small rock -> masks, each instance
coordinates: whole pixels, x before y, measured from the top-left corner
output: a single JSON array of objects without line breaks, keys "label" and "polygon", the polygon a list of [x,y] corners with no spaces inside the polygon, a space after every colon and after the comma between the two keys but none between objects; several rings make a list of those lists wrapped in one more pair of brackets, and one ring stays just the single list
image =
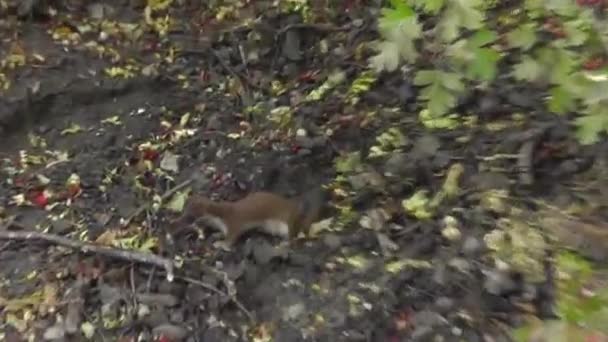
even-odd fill
[{"label": "small rock", "polygon": [[295,62],[301,60],[303,57],[300,48],[300,43],[301,39],[299,31],[295,30],[290,30],[286,32],[284,41],[283,46],[283,55],[291,61]]},{"label": "small rock", "polygon": [[408,170],[408,165],[411,160],[406,153],[392,153],[385,163],[385,172],[389,173],[393,175],[403,175],[404,171]]},{"label": "small rock", "polygon": [[46,340],[57,340],[61,339],[65,337],[66,333],[64,326],[61,324],[57,324],[52,326],[45,330],[43,334],[43,338]]},{"label": "small rock", "polygon": [[378,231],[383,229],[386,223],[389,218],[389,216],[387,212],[381,208],[375,208],[367,211],[366,215],[362,216],[359,221],[360,226],[364,228],[373,230]]},{"label": "small rock", "polygon": [[46,125],[41,125],[36,128],[36,132],[39,134],[44,134],[48,133],[51,129],[51,127]]},{"label": "small rock", "polygon": [[334,56],[341,57],[346,55],[346,49],[340,45],[332,50],[332,54],[333,52]]},{"label": "small rock", "polygon": [[345,323],[346,319],[345,315],[341,312],[336,310],[333,310],[325,316],[327,326],[328,326],[332,328],[337,328],[342,327]]},{"label": "small rock", "polygon": [[310,149],[306,148],[302,148],[298,150],[297,153],[298,156],[304,156],[311,155],[312,153],[312,151]]},{"label": "small rock", "polygon": [[295,253],[293,252],[289,254],[289,261],[291,265],[304,267],[309,266],[314,262],[311,257],[307,254],[303,253]]},{"label": "small rock", "polygon": [[211,115],[207,121],[206,126],[205,126],[207,130],[220,130],[221,128],[221,122],[219,118],[219,115],[215,114],[213,115]]},{"label": "small rock", "polygon": [[267,264],[274,258],[280,255],[278,251],[274,247],[274,246],[267,242],[263,241],[258,242],[256,241],[253,245],[252,253],[256,262],[261,265]]},{"label": "small rock", "polygon": [[179,171],[178,160],[178,156],[168,151],[166,151],[163,155],[163,157],[160,163],[160,167],[164,170],[173,172],[177,173]]},{"label": "small rock", "polygon": [[447,275],[446,268],[444,264],[439,264],[435,269],[433,275],[433,281],[438,284],[441,285],[445,285],[447,281]]},{"label": "small rock", "polygon": [[451,311],[454,305],[454,301],[450,298],[446,297],[440,297],[436,299],[435,304],[436,308],[442,313],[446,313]]},{"label": "small rock", "polygon": [[[99,34],[98,39],[100,42],[104,42],[109,38],[109,34],[107,32],[103,31],[102,30]],[[143,69],[142,72],[143,74]]]},{"label": "small rock", "polygon": [[400,247],[394,242],[385,234],[381,233],[377,233],[376,235],[378,242],[379,245],[382,251],[383,255],[389,255],[393,252],[397,251]]},{"label": "small rock", "polygon": [[446,226],[441,232],[443,237],[449,241],[455,241],[460,240],[461,236],[461,233],[457,226],[453,225],[446,225]]},{"label": "small rock", "polygon": [[102,19],[113,10],[112,9],[111,7],[105,4],[101,3],[93,3],[88,6],[87,9],[90,17],[98,20]]},{"label": "small rock", "polygon": [[51,226],[52,224],[52,231],[53,233],[62,235],[67,232],[73,227],[72,223],[66,220],[61,219],[57,219],[57,220],[52,221]]},{"label": "small rock", "polygon": [[298,144],[301,148],[308,149],[313,148],[315,145],[315,141],[312,139],[308,137],[304,136],[296,136],[295,139],[295,143]]},{"label": "small rock", "polygon": [[310,228],[310,234],[313,236],[318,235],[320,232],[329,230],[332,226],[333,222],[333,218],[329,217],[329,218],[313,223]]},{"label": "small rock", "polygon": [[93,216],[98,224],[102,226],[104,226],[112,219],[112,215],[105,213],[94,213]]},{"label": "small rock", "polygon": [[178,304],[179,302],[178,298],[170,294],[152,293],[141,293],[137,295],[137,300],[143,304],[159,306],[172,307]]},{"label": "small rock", "polygon": [[524,108],[533,108],[535,102],[534,101],[536,97],[532,96],[531,97],[529,93],[525,93],[522,91],[511,90],[507,92],[507,102],[513,105]]},{"label": "small rock", "polygon": [[523,293],[522,297],[527,301],[530,302],[534,300],[538,297],[538,291],[537,287],[531,284],[524,284],[523,287]]},{"label": "small rock", "polygon": [[283,310],[283,314],[282,319],[285,321],[296,321],[304,312],[306,308],[304,304],[302,303],[298,303],[293,305],[289,306]]},{"label": "small rock", "polygon": [[177,311],[172,311],[170,314],[169,320],[173,322],[183,322],[184,320],[184,314],[183,310],[175,310]]},{"label": "small rock", "polygon": [[36,0],[21,0],[23,1],[19,1],[19,5],[17,9],[17,13],[19,17],[25,17],[33,13],[37,4],[40,2]]},{"label": "small rock", "polygon": [[157,326],[152,329],[152,334],[155,336],[163,336],[167,339],[173,341],[179,341],[184,339],[188,335],[188,331],[183,327],[171,324],[164,324]]},{"label": "small rock", "polygon": [[485,276],[484,287],[489,294],[499,295],[513,291],[516,287],[515,283],[507,273],[497,270],[484,271]]},{"label": "small rock", "polygon": [[409,101],[413,99],[415,94],[411,83],[407,82],[404,82],[398,89],[398,96],[401,103],[405,104],[409,102]]},{"label": "small rock", "polygon": [[423,326],[434,327],[442,325],[449,323],[443,316],[436,312],[429,310],[423,310],[414,314],[413,323],[416,326]]},{"label": "small rock", "polygon": [[374,188],[382,188],[385,182],[383,177],[379,173],[375,172],[364,172],[359,174],[348,177],[348,179],[352,187],[356,190],[360,190],[366,187],[366,186],[370,186]]},{"label": "small rock", "polygon": [[211,327],[211,328],[204,330],[206,331],[202,334],[203,336],[201,340],[201,341],[210,342],[219,342],[230,341],[230,340],[227,334],[222,327]]},{"label": "small rock", "polygon": [[339,248],[340,247],[342,243],[341,239],[338,235],[334,234],[326,234],[323,238],[323,242],[330,250],[334,250]]},{"label": "small rock", "polygon": [[138,319],[141,319],[149,315],[151,311],[149,306],[144,304],[139,304],[137,310],[137,315]]},{"label": "small rock", "polygon": [[92,323],[88,322],[84,322],[81,326],[81,331],[83,334],[87,339],[91,339],[94,336],[95,332],[95,327]]},{"label": "small rock", "polygon": [[468,236],[464,241],[462,246],[462,250],[465,255],[476,255],[482,248],[482,243],[476,238],[472,236]]},{"label": "small rock", "polygon": [[479,111],[484,114],[495,114],[495,113],[500,111],[500,100],[497,96],[491,95],[480,96],[478,103]]},{"label": "small rock", "polygon": [[432,135],[424,135],[416,140],[412,149],[411,156],[415,159],[422,159],[432,157],[436,154],[439,149],[441,145],[439,139]]},{"label": "small rock", "polygon": [[480,173],[473,175],[470,180],[471,184],[478,190],[482,191],[494,189],[509,189],[511,180],[506,175],[502,173],[488,172],[480,172]]},{"label": "small rock", "polygon": [[[299,329],[291,325],[285,325],[275,331],[273,341],[298,341],[302,339],[302,335]],[[223,342],[226,340],[209,340],[205,337],[203,341],[207,342],[208,341],[214,341],[212,342],[219,341]]]},{"label": "small rock", "polygon": [[432,335],[433,329],[430,327],[426,326],[422,326],[420,327],[416,327],[412,333],[411,336],[412,340],[416,341],[417,340],[425,340],[430,337],[431,333]]},{"label": "small rock", "polygon": [[144,66],[141,71],[143,76],[150,77],[157,75],[158,75],[158,69],[156,65],[154,64],[149,64],[145,66]]},{"label": "small rock", "polygon": [[466,259],[457,257],[452,259],[451,259],[448,264],[457,270],[462,273],[467,273],[471,271],[472,267],[470,263]]},{"label": "small rock", "polygon": [[140,308],[142,314],[146,314],[145,315],[140,317],[141,321],[149,326],[155,326],[164,324],[168,322],[168,315],[166,311],[167,310],[157,310],[146,313],[148,314],[145,313],[146,309],[142,308]]}]

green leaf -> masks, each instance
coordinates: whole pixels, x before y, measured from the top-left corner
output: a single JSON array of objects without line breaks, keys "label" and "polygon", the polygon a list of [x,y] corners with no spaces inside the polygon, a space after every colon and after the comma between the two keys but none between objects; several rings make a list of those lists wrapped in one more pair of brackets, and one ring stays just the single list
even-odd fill
[{"label": "green leaf", "polygon": [[496,51],[492,49],[488,48],[480,48],[475,55],[476,57],[469,66],[467,72],[469,77],[480,80],[485,81],[489,81],[493,80],[496,76],[497,70],[497,61],[501,58],[500,54]]},{"label": "green leaf", "polygon": [[438,83],[435,83],[423,89],[421,93],[421,97],[428,100],[427,105],[430,114],[434,116],[441,116],[446,114],[456,103],[456,97],[449,93],[445,88],[441,87]]},{"label": "green leaf", "polygon": [[507,34],[507,39],[510,47],[515,48],[520,48],[525,51],[530,49],[537,41],[536,32],[536,23],[526,23],[513,30]]},{"label": "green leaf", "polygon": [[379,18],[378,25],[379,30],[386,39],[397,38],[401,33],[405,36],[411,36],[411,32],[404,30],[400,27],[410,19],[415,19],[417,14],[402,0],[391,0],[391,2],[395,8],[394,9],[388,8],[383,8],[381,11],[381,17]]},{"label": "green leaf", "polygon": [[483,26],[484,14],[479,8],[481,4],[481,0],[454,0],[450,2],[454,7],[454,14],[458,15],[460,19],[461,25],[463,27],[470,30],[477,29]]},{"label": "green leaf", "polygon": [[465,86],[461,79],[461,76],[457,73],[438,72],[438,78],[442,81],[442,85],[446,88],[453,91],[457,92],[461,92],[465,90]]},{"label": "green leaf", "polygon": [[571,111],[575,109],[576,105],[575,99],[570,92],[568,92],[565,88],[560,86],[555,86],[550,91],[550,96],[548,106],[550,111],[554,113],[561,114]]},{"label": "green leaf", "polygon": [[[587,78],[585,73],[578,72],[573,74],[566,78],[564,82],[561,83],[561,87],[565,89],[571,94],[578,99],[590,98],[589,104],[593,104],[594,101],[589,97],[594,94],[594,90],[598,89],[594,81]],[[599,95],[601,96],[605,95],[605,93]]]},{"label": "green leaf", "polygon": [[472,30],[481,28],[483,25],[484,17],[484,13],[478,9],[480,5],[480,0],[452,0],[446,8],[437,27],[439,31],[439,36],[443,41],[448,42],[452,41],[458,37],[460,28]]},{"label": "green leaf", "polygon": [[539,79],[543,71],[542,66],[535,60],[529,56],[524,55],[521,62],[515,65],[512,73],[515,79],[521,81],[526,81],[533,82]]},{"label": "green leaf", "polygon": [[417,39],[422,36],[422,27],[418,22],[414,11],[410,8],[401,0],[392,0],[391,2],[395,8],[394,9],[384,8],[378,25],[380,33],[385,40],[377,44],[376,47],[378,54],[370,58],[370,65],[378,72],[385,70],[389,71],[393,71],[397,69],[402,59],[410,63],[414,63],[418,56],[414,42]]},{"label": "green leaf", "polygon": [[[428,101],[427,106],[430,115],[438,117],[447,113],[451,108],[455,106],[457,99],[453,92],[464,90],[464,85],[461,81],[459,75],[454,73],[448,73],[440,71],[422,71],[418,73],[414,82],[419,85],[423,84],[427,84],[427,86],[421,90],[420,98]],[[426,82],[431,81],[430,84]]]},{"label": "green leaf", "polygon": [[466,39],[460,39],[449,45],[446,48],[446,56],[451,58],[457,63],[466,63],[470,61],[474,56],[474,51],[470,50],[469,43]]},{"label": "green leaf", "polygon": [[[608,101],[608,77],[600,75],[593,75],[596,77],[590,76],[587,77],[588,85],[585,90],[583,97],[584,102],[589,106],[595,106],[607,101]],[[595,80],[593,82],[590,78]]]},{"label": "green leaf", "polygon": [[389,0],[393,8],[382,8],[381,12],[382,16],[382,20],[386,23],[393,23],[394,25],[398,25],[400,21],[415,15],[415,11],[410,7],[406,4],[404,0]]},{"label": "green leaf", "polygon": [[563,17],[576,16],[579,11],[580,13],[579,7],[574,1],[570,0],[546,0],[544,5],[547,10],[552,11]]},{"label": "green leaf", "polygon": [[476,48],[480,48],[491,43],[495,42],[497,38],[497,34],[493,31],[485,29],[481,29],[483,30],[478,30],[475,34],[470,37],[468,41],[470,46]]},{"label": "green leaf", "polygon": [[335,158],[335,168],[338,173],[345,174],[360,170],[362,162],[360,152],[351,152],[346,154],[345,154]]},{"label": "green leaf", "polygon": [[437,76],[437,71],[433,70],[422,70],[418,72],[417,72],[415,77],[414,78],[414,84],[418,86],[423,86],[428,85],[434,82]]},{"label": "green leaf", "polygon": [[190,192],[190,188],[185,191],[181,192],[177,192],[165,206],[165,208],[169,210],[175,212],[180,213],[182,212],[186,202],[188,196]]},{"label": "green leaf", "polygon": [[608,108],[604,105],[598,105],[591,108],[588,115],[585,115],[576,119],[575,124],[577,127],[577,137],[582,144],[586,145],[595,143],[599,141],[599,135],[603,132],[608,131]]},{"label": "green leaf", "polygon": [[524,2],[524,6],[527,16],[532,19],[537,19],[542,16],[543,16],[545,12],[544,9],[544,1],[546,0],[525,0]]},{"label": "green leaf", "polygon": [[400,58],[400,54],[399,47],[396,43],[388,41],[381,41],[377,46],[378,54],[370,58],[370,65],[376,72],[380,72],[384,70],[391,72],[395,70],[399,67]]},{"label": "green leaf", "polygon": [[550,71],[550,79],[553,84],[563,84],[567,81],[573,71],[575,70],[576,64],[575,56],[573,52],[557,48],[544,48],[539,51],[539,57],[538,61]]},{"label": "green leaf", "polygon": [[413,3],[415,7],[422,9],[425,13],[432,14],[436,14],[445,6],[446,0],[413,0],[409,3]]},{"label": "green leaf", "polygon": [[439,32],[439,37],[442,41],[447,42],[451,42],[459,36],[459,31],[460,23],[459,18],[454,15],[449,15],[449,11],[445,11],[444,15],[442,17],[436,27]]},{"label": "green leaf", "polygon": [[566,35],[563,46],[568,47],[574,47],[583,45],[590,35],[585,31],[584,24],[577,20],[572,20],[564,23],[564,30]]}]

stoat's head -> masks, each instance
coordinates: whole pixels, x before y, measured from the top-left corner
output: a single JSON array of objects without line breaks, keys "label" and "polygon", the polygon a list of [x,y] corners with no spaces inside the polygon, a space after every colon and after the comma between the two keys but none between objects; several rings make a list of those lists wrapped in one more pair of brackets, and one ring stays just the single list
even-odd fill
[{"label": "stoat's head", "polygon": [[199,218],[209,215],[210,208],[212,205],[211,201],[207,198],[202,196],[194,195],[187,199],[182,216],[178,219],[179,223],[186,224],[190,224]]}]

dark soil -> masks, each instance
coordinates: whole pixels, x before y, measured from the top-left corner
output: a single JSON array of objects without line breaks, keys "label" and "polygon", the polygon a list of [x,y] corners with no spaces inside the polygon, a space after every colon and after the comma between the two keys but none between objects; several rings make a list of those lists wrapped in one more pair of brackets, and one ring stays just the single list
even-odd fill
[{"label": "dark soil", "polygon": [[[498,281],[499,290],[488,291],[488,277],[495,271],[487,259],[483,236],[495,227],[499,215],[480,206],[479,193],[489,189],[508,189],[529,215],[538,209],[531,198],[563,204],[581,199],[574,190],[578,175],[606,157],[606,145],[583,149],[576,142],[566,120],[537,110],[536,92],[504,83],[500,95],[474,94],[462,106],[479,115],[479,127],[430,132],[418,122],[414,87],[403,73],[383,77],[353,106],[344,98],[349,84],[365,70],[365,60],[356,58],[356,46],[375,37],[373,8],[360,4],[325,12],[333,29],[306,26],[284,29],[302,19],[277,13],[263,0],[238,14],[262,19],[253,29],[214,24],[206,19],[210,11],[197,3],[185,1],[169,13],[179,21],[164,41],[150,31],[131,41],[121,33],[100,40],[100,30],[90,16],[98,12],[74,2],[49,18],[39,13],[22,19],[11,13],[0,15],[0,57],[4,58],[19,49],[28,57],[24,66],[4,70],[12,85],[0,97],[0,217],[22,229],[42,229],[51,234],[92,241],[111,231],[160,240],[152,252],[184,261],[173,282],[168,282],[161,268],[69,250],[43,241],[3,241],[0,246],[2,327],[6,341],[21,341],[33,333],[38,341],[55,333],[58,340],[81,341],[81,322],[89,322],[96,328],[92,339],[102,341],[157,340],[220,341],[256,340],[293,341],[431,341],[506,341],[509,325],[519,322],[523,302],[539,317],[550,315],[554,299],[550,275],[543,282],[531,283],[515,272]],[[377,136],[390,127],[398,127],[408,140],[406,148],[379,159],[369,158],[358,182],[349,177],[346,196],[332,195],[323,218],[338,217],[339,204],[353,206],[356,217],[341,230],[324,231],[313,238],[298,240],[287,249],[274,238],[258,234],[247,236],[230,253],[214,247],[220,234],[206,230],[186,230],[174,235],[168,222],[177,216],[166,209],[145,211],[123,229],[120,221],[186,179],[192,179],[192,191],[220,199],[235,200],[251,191],[269,188],[269,171],[280,170],[272,190],[290,197],[316,186],[332,184],[337,175],[335,157],[358,150],[365,157]],[[464,167],[461,195],[440,207],[434,220],[418,220],[403,213],[400,202],[420,189],[441,190],[449,166],[459,161]],[[107,20],[141,24],[143,9],[123,1],[108,1]],[[327,75],[339,67],[349,80],[319,101],[297,102],[321,85]],[[137,71],[134,78],[107,77],[105,69],[131,60],[140,67],[155,63],[146,77]],[[359,217],[372,217],[376,208],[392,208],[390,218],[374,229],[362,229]],[[280,105],[295,108],[287,127],[279,128],[265,116]],[[67,47],[51,36],[61,26],[82,30],[79,41]],[[444,215],[457,218],[462,236],[454,242],[442,236]],[[84,48],[89,40],[117,50],[121,63]],[[159,168],[165,152],[180,156],[177,173]],[[67,181],[71,174],[80,176],[81,193],[66,200]],[[227,294],[234,280],[237,300],[253,315],[253,323]],[[158,145],[158,158],[137,150],[143,142]],[[240,48],[260,54],[259,61],[245,63]],[[287,91],[278,95],[272,91],[271,82],[282,81]],[[407,259],[410,263],[395,272],[386,265]],[[514,124],[510,113],[526,112],[526,120]],[[261,114],[248,114],[246,107],[261,104]],[[30,298],[27,302],[6,306],[13,298]],[[322,39],[331,48],[326,54],[318,51]],[[491,124],[506,124],[500,131],[486,129]],[[16,205],[20,194],[32,204]],[[64,130],[77,125],[83,130],[74,134]],[[185,113],[191,115],[184,128],[179,125]],[[92,32],[83,32],[83,23],[92,23]],[[145,171],[144,158],[151,159],[152,169]],[[298,129],[305,129],[307,137],[294,137]],[[587,191],[597,202],[606,197]],[[217,288],[221,294],[208,290],[204,284]],[[71,333],[69,323],[75,321],[77,329]],[[182,48],[170,57],[171,47]],[[40,298],[31,295],[44,288]],[[259,41],[247,36],[258,33]],[[57,161],[61,153],[69,158]]]}]

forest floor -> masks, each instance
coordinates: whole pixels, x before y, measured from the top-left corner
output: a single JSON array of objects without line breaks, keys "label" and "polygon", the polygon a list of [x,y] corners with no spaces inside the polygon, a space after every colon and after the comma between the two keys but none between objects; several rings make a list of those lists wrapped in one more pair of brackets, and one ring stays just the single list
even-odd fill
[{"label": "forest floor", "polygon": [[[108,1],[79,6],[74,0],[71,8],[60,8],[49,16],[39,13],[23,20],[12,14],[0,14],[0,297],[1,332],[5,341],[24,341],[31,337],[79,342],[85,335],[95,341],[410,341],[508,341],[513,327],[537,318],[553,317],[557,305],[556,261],[565,246],[599,264],[608,258],[608,143],[585,147],[577,143],[567,119],[541,111],[541,94],[511,83],[497,84],[497,92],[474,93],[462,101],[462,112],[471,113],[452,129],[432,130],[419,121],[415,88],[405,72],[394,72],[371,82],[362,45],[376,38],[373,8],[348,0],[338,8],[312,8],[318,24],[303,24],[299,15],[281,14],[271,1],[258,1],[230,11],[224,21],[213,20],[216,13],[194,1],[177,4],[168,12],[175,22],[164,38],[158,38],[164,16],[156,16],[157,25],[146,25],[143,8],[127,1]],[[322,222],[315,224],[312,237],[299,239],[287,249],[274,238],[255,233],[245,238],[230,252],[215,247],[220,234],[200,228],[173,235],[169,222],[177,216],[188,190],[218,199],[233,200],[265,187],[268,171],[280,170],[274,191],[290,197],[322,184],[330,194]],[[129,255],[87,249],[86,242],[141,252],[147,258],[138,263]],[[172,281],[167,280],[167,269],[151,255],[180,261]],[[603,287],[603,272],[595,272],[587,291]],[[598,339],[607,323],[588,330]]]}]

